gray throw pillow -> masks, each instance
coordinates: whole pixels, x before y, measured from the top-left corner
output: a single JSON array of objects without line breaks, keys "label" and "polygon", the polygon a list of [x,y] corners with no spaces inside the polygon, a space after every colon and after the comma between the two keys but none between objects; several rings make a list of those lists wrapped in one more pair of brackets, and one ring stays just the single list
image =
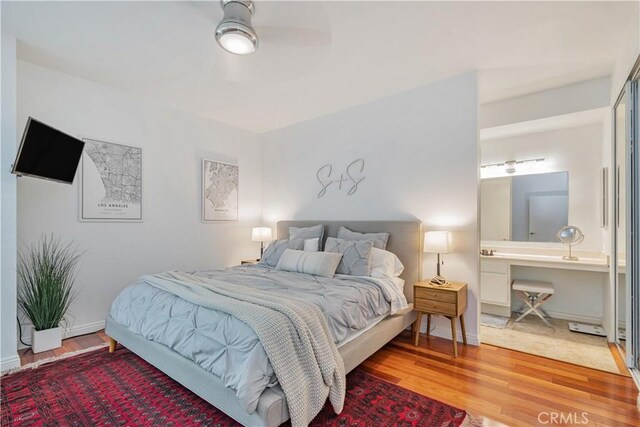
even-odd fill
[{"label": "gray throw pillow", "polygon": [[337,237],[340,239],[351,241],[369,240],[373,240],[373,246],[379,249],[385,250],[387,246],[389,237],[389,233],[384,232],[376,233],[363,233],[352,231],[342,225],[339,229]]},{"label": "gray throw pillow", "polygon": [[343,255],[337,268],[336,273],[357,276],[370,276],[370,254],[373,244],[373,240],[351,241],[329,237],[326,242],[325,247],[325,252],[331,252],[342,253]]},{"label": "gray throw pillow", "polygon": [[276,267],[280,258],[286,249],[302,250],[304,243],[304,239],[300,239],[288,240],[283,239],[274,241],[267,246],[260,261],[260,264],[265,265],[272,267]]},{"label": "gray throw pillow", "polygon": [[299,227],[289,227],[289,239],[301,239],[305,240],[318,238],[318,250],[322,250],[322,245],[324,233],[324,224],[319,224],[314,226],[301,228]]}]

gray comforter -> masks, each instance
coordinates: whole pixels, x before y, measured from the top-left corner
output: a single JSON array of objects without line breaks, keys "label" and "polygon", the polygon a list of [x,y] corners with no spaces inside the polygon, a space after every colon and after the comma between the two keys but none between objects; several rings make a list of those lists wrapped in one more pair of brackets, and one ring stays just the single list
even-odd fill
[{"label": "gray comforter", "polygon": [[[111,315],[115,321],[147,339],[164,344],[220,378],[226,386],[235,390],[238,397],[249,413],[253,413],[264,389],[277,384],[277,379],[263,346],[253,330],[245,323],[230,315],[189,302],[173,294],[157,288],[141,280],[123,290],[112,304]],[[216,279],[242,287],[259,289],[275,294],[303,299],[316,305],[324,314],[332,337],[338,345],[356,332],[369,326],[371,321],[391,312],[392,305],[397,307],[400,290],[391,282],[379,279],[348,277],[343,276],[330,279],[303,274],[278,271],[262,266],[249,266],[218,270],[195,272],[197,276]]]}]

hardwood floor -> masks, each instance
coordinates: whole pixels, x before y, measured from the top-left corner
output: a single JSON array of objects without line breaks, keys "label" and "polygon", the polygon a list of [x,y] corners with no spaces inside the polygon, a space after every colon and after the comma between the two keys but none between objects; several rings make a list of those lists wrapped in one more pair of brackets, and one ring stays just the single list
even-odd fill
[{"label": "hardwood floor", "polygon": [[624,358],[624,353],[621,353],[621,349],[614,343],[608,343],[610,351],[621,374],[628,376],[630,375],[628,369],[626,368],[626,364]]},{"label": "hardwood floor", "polygon": [[[366,370],[388,381],[467,411],[511,426],[572,425],[640,427],[640,413],[636,407],[637,389],[630,377],[591,369],[489,345],[473,346],[459,346],[459,357],[454,359],[451,353],[451,342],[442,338],[421,336],[419,347],[414,347],[410,334],[406,331],[363,363]],[[20,353],[23,364],[44,358],[94,346],[109,341],[103,332],[65,340],[61,349],[35,355],[29,350]],[[550,422],[552,416],[556,416],[556,422]]]},{"label": "hardwood floor", "polygon": [[23,365],[48,358],[62,355],[66,353],[72,352],[92,347],[108,342],[108,338],[104,331],[100,331],[95,333],[75,337],[63,340],[63,344],[61,348],[35,354],[29,349],[18,350],[21,361],[21,365]]},{"label": "hardwood floor", "polygon": [[[419,348],[413,346],[410,334],[404,333],[363,363],[366,368],[401,386],[454,406],[508,425],[517,426],[536,426],[550,424],[548,415],[542,414],[538,421],[540,412],[562,414],[566,417],[573,417],[573,423],[561,423],[565,425],[579,425],[640,426],[640,413],[636,407],[637,388],[630,377],[596,370],[488,345],[459,347],[459,356],[456,360],[451,356],[450,341],[434,337],[421,336]],[[580,423],[583,411],[589,423]]]}]

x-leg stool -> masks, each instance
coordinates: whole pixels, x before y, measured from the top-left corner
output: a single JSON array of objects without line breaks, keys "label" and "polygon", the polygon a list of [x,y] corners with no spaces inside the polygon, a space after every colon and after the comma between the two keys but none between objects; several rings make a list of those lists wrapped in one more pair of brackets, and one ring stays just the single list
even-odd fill
[{"label": "x-leg stool", "polygon": [[524,280],[517,279],[513,281],[512,288],[517,291],[520,298],[525,304],[525,307],[529,307],[514,321],[519,322],[525,317],[530,314],[536,314],[547,326],[551,327],[551,325],[545,317],[549,317],[547,314],[541,307],[554,293],[554,289],[552,284],[548,282]]}]

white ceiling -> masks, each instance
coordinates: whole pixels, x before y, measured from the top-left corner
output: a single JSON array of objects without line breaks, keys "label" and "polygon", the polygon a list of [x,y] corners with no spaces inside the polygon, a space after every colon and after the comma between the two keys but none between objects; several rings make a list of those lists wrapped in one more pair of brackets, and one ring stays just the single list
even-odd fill
[{"label": "white ceiling", "polygon": [[222,14],[219,2],[2,2],[2,30],[19,38],[19,58],[137,94],[159,102],[257,132],[269,131],[476,69],[481,70],[481,99],[484,103],[610,74],[628,27],[638,23],[636,2],[313,2],[257,2],[254,20],[261,44],[253,56],[234,56],[217,47],[212,33]]}]

